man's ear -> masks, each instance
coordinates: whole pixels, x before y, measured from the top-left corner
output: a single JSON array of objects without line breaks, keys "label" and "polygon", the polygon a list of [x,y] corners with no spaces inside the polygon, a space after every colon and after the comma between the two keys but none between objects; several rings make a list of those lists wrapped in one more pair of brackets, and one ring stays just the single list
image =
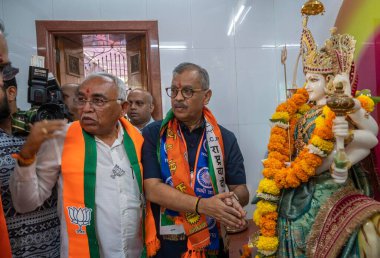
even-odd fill
[{"label": "man's ear", "polygon": [[208,104],[211,98],[212,94],[212,90],[210,89],[209,88],[206,92],[204,102],[203,104],[206,105]]},{"label": "man's ear", "polygon": [[122,108],[122,116],[125,116],[127,113],[128,105],[129,105],[127,101],[125,101],[121,104]]},{"label": "man's ear", "polygon": [[9,86],[6,90],[7,97],[9,102],[11,102],[16,101],[17,93],[17,88],[14,86]]},{"label": "man's ear", "polygon": [[154,110],[154,105],[152,104],[150,104],[150,107],[149,110],[151,114]]}]

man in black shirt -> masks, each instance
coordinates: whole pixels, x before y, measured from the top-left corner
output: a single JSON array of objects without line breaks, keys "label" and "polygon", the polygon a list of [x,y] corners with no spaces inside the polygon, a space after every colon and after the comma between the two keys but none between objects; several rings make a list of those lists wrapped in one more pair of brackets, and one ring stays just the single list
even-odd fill
[{"label": "man in black shirt", "polygon": [[220,257],[227,257],[221,239],[225,237],[224,227],[239,228],[245,226],[245,211],[241,208],[248,203],[249,195],[246,185],[246,179],[242,155],[233,133],[218,125],[213,115],[206,107],[211,97],[212,93],[209,87],[209,79],[207,71],[198,65],[190,63],[183,63],[174,68],[172,84],[166,91],[171,100],[172,108],[163,121],[157,121],[145,127],[143,131],[144,141],[142,158],[144,169],[144,183],[146,198],[151,202],[158,236],[162,245],[155,257],[180,257],[184,254],[188,256],[216,255]]}]

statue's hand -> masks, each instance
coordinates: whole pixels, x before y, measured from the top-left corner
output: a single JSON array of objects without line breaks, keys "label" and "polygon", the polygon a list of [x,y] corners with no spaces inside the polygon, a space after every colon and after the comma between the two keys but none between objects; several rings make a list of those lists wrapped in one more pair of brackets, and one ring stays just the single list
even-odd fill
[{"label": "statue's hand", "polygon": [[332,127],[335,137],[342,137],[343,139],[349,136],[349,126],[347,120],[343,119],[341,119],[335,118],[333,121],[333,127]]},{"label": "statue's hand", "polygon": [[334,161],[331,165],[330,169],[331,175],[335,182],[340,183],[345,183],[348,177],[348,168],[338,168],[336,167]]},{"label": "statue's hand", "polygon": [[351,96],[351,87],[349,78],[349,74],[344,72],[344,73],[337,74],[334,78],[333,83],[335,89],[337,84],[338,86],[338,83],[342,83],[344,88],[344,93],[349,96]]}]

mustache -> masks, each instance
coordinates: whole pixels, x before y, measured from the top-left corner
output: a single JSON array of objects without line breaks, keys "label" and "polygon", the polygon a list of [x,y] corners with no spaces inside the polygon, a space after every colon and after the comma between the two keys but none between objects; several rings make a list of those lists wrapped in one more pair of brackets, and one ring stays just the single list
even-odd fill
[{"label": "mustache", "polygon": [[175,102],[174,104],[173,102],[173,107],[176,108],[187,108],[187,107],[184,103],[180,102]]},{"label": "mustache", "polygon": [[81,120],[86,119],[94,120],[94,119],[88,116],[84,115],[81,117]]}]

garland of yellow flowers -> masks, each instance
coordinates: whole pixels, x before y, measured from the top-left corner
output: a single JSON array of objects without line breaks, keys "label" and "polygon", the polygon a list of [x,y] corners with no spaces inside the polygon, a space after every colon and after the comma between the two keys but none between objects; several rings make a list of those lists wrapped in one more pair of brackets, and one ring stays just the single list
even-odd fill
[{"label": "garland of yellow flowers", "polygon": [[[277,107],[275,112],[272,116],[271,120],[274,125],[271,131],[268,147],[268,155],[267,159],[263,161],[264,168],[262,172],[264,177],[259,184],[257,192],[257,197],[261,199],[257,204],[253,217],[254,223],[260,227],[260,234],[255,243],[260,256],[271,256],[275,254],[279,244],[279,240],[276,233],[278,215],[277,210],[277,203],[279,199],[281,189],[286,188],[296,188],[303,182],[307,182],[309,178],[315,175],[316,169],[322,164],[322,158],[327,156],[334,149],[334,136],[332,131],[333,121],[336,115],[326,106],[323,107],[322,114],[317,117],[315,121],[315,128],[307,145],[301,151],[295,160],[290,163],[290,157],[293,152],[294,144],[293,136],[297,120],[311,108],[307,103],[308,97],[308,92],[303,88],[298,90],[291,98]],[[362,95],[357,98],[361,103],[362,107],[369,113],[373,110],[374,104],[372,100],[369,96]]]}]

